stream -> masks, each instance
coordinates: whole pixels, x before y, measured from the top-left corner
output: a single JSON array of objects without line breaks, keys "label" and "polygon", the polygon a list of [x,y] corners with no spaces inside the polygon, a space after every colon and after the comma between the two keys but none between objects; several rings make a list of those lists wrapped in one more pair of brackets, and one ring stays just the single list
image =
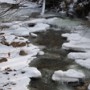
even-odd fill
[{"label": "stream", "polygon": [[61,69],[62,70],[67,70],[67,68],[74,62],[72,62],[69,60],[68,60],[66,56],[67,56],[68,51],[62,50],[61,48],[62,44],[65,40],[61,37],[61,34],[64,32],[60,31],[49,30],[45,32],[37,33],[38,34],[38,38],[36,40],[32,40],[32,41],[34,44],[44,46],[43,50],[45,54],[41,56],[37,56],[37,58],[29,64],[31,65],[29,66],[32,66],[36,67],[40,70],[42,74],[42,78],[37,80],[38,79],[34,80],[32,78],[32,81],[30,83],[30,90],[35,90],[33,89],[38,90],[62,90],[61,88],[65,87],[64,86],[62,87],[58,84],[52,81],[51,78],[54,71],[57,70]]},{"label": "stream", "polygon": [[74,61],[67,58],[67,53],[68,55],[69,51],[62,50],[61,47],[64,41],[65,42],[66,42],[65,38],[62,38],[61,35],[63,33],[67,33],[63,31],[61,31],[49,30],[45,32],[41,32],[35,33],[39,36],[37,38],[33,38],[32,41],[32,43],[38,45],[42,47],[43,45],[43,49],[41,50],[43,50],[45,54],[41,56],[38,55],[36,59],[31,62],[30,65],[32,67],[37,67],[40,71],[42,74],[42,78],[40,79],[32,79],[29,86],[30,88],[30,90],[75,90],[75,88],[73,88],[73,87],[69,85],[69,86],[63,83],[58,83],[51,80],[52,74],[53,74],[55,70],[67,70],[71,68],[78,68],[80,69],[81,67],[77,65]]},{"label": "stream", "polygon": [[[67,40],[67,39],[62,37],[61,35],[66,33],[70,33],[71,32],[67,29],[72,29],[70,28],[76,26],[78,26],[80,24],[81,20],[77,19],[76,20],[68,19],[63,19],[59,18],[57,21],[53,22],[53,25],[49,27],[51,28],[49,29],[45,31],[37,32],[34,33],[38,36],[36,37],[28,37],[28,40],[30,40],[30,43],[39,47],[44,53],[44,55],[36,54],[36,58],[29,63],[29,67],[35,67],[41,72],[42,76],[43,77],[36,79],[38,78],[31,78],[31,80],[27,86],[29,90],[88,90],[86,89],[82,89],[83,87],[87,87],[90,82],[90,70],[83,67],[79,65],[73,60],[67,58],[67,55],[72,51],[62,49],[62,44],[68,41]],[[78,69],[83,71],[85,75],[85,85],[87,86],[80,86],[80,88],[76,88],[78,87],[74,85],[69,85],[66,83],[60,82],[56,82],[52,80],[52,76],[54,72],[54,71],[61,70],[65,71],[69,69],[73,69],[78,70]],[[9,11],[3,16],[0,19],[1,22],[8,22],[6,21],[13,23],[10,21],[19,21],[21,22],[30,20],[37,19],[36,14],[40,13],[40,11],[41,9],[36,7],[36,5],[35,4],[33,8],[33,4],[31,2],[31,7],[22,7],[18,9],[14,9]],[[28,26],[21,25],[23,26],[21,27],[27,28]],[[7,5],[3,8],[7,8],[9,6]],[[57,28],[54,26],[58,26],[59,27],[57,31]],[[8,29],[4,27],[2,27],[5,29]],[[14,28],[18,28],[17,26]],[[77,51],[73,51],[71,52],[75,52]],[[2,6],[0,7],[3,7],[3,3]],[[26,37],[23,38],[27,38],[27,35]],[[70,25],[71,27],[69,27]],[[54,27],[52,28],[50,27]]]}]

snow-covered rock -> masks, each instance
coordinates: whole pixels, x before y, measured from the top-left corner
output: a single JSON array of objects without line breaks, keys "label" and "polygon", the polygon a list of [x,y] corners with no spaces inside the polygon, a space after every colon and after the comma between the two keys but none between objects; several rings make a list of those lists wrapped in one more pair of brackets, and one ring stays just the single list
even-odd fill
[{"label": "snow-covered rock", "polygon": [[75,81],[79,82],[79,78],[82,78],[82,80],[85,76],[82,72],[74,70],[75,69],[70,69],[66,71],[59,70],[54,72],[53,77],[52,75],[52,80],[62,82],[77,82]]}]

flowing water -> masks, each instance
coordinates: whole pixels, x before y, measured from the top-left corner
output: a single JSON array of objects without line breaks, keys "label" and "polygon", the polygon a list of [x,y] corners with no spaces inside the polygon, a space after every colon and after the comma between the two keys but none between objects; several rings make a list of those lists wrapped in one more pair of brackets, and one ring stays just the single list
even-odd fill
[{"label": "flowing water", "polygon": [[30,88],[30,90],[73,90],[73,88],[69,86],[69,87],[66,85],[61,83],[57,83],[51,80],[52,75],[55,70],[66,70],[68,69],[70,65],[75,65],[75,63],[71,60],[67,59],[67,57],[68,51],[62,50],[61,47],[63,43],[63,42],[67,41],[65,39],[61,37],[61,34],[66,32],[59,31],[49,30],[45,32],[41,32],[37,33],[38,35],[38,37],[33,39],[32,40],[33,43],[40,46],[44,46],[43,47],[42,51],[43,50],[45,54],[41,56],[38,55],[36,59],[31,62],[30,65],[31,66],[37,67],[41,72],[42,74],[42,78],[40,79],[32,79],[29,86]]}]

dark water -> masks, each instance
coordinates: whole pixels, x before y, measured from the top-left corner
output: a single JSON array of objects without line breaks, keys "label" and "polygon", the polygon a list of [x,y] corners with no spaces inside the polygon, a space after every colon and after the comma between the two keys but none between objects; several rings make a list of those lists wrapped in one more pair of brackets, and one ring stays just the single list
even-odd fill
[{"label": "dark water", "polygon": [[60,31],[49,30],[45,32],[40,32],[36,33],[38,34],[38,37],[36,38],[32,38],[32,43],[33,43],[40,46],[44,46],[44,48],[42,49],[45,53],[45,54],[41,56],[37,55],[37,58],[30,63],[31,68],[32,67],[36,67],[40,70],[42,74],[42,78],[40,79],[32,79],[29,86],[27,86],[31,89],[29,90],[74,90],[70,87],[66,86],[67,85],[57,83],[51,80],[52,75],[55,70],[67,70],[70,65],[74,63],[72,60],[68,60],[67,57],[68,51],[62,50],[61,47],[63,43],[63,42],[67,41],[65,39],[61,37],[61,34],[64,32]]},{"label": "dark water", "polygon": [[49,30],[45,32],[40,32],[38,33],[38,37],[36,38],[37,39],[32,41],[33,43],[38,45],[45,46],[43,49],[43,51],[46,53],[42,56],[37,56],[36,60],[33,60],[30,64],[30,66],[34,66],[41,70],[44,69],[50,70],[55,71],[53,70],[58,70],[62,69],[63,70],[67,70],[67,67],[73,63],[72,61],[67,59],[67,57],[68,51],[63,50],[61,49],[62,45],[62,43],[66,41],[65,39],[61,37],[62,32],[63,33],[62,31],[57,31]]}]

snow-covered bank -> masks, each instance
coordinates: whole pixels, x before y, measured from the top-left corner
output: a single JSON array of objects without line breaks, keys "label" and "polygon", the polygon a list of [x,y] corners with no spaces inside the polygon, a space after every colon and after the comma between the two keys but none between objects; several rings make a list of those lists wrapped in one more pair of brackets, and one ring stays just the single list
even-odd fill
[{"label": "snow-covered bank", "polygon": [[[36,38],[38,36],[32,32],[36,32],[44,31],[48,30],[50,27],[49,23],[50,25],[55,19],[56,21],[56,18],[48,19],[43,19],[39,18],[41,19],[35,19],[22,22],[20,21],[15,21],[8,23],[10,22],[5,23],[1,23],[1,27],[7,26],[6,27],[6,28],[1,31],[0,34],[0,49],[1,47],[0,56],[0,61],[1,59],[0,66],[0,89],[9,90],[9,89],[18,90],[26,90],[28,89],[27,86],[29,84],[30,80],[30,78],[40,78],[42,76],[40,72],[37,68],[33,67],[30,67],[29,64],[36,56],[38,53],[38,55],[42,55],[45,53],[41,51],[40,51],[39,47],[32,44],[29,40],[22,36],[31,36]],[[5,61],[2,61],[3,60]]]},{"label": "snow-covered bank", "polygon": [[62,46],[63,49],[77,51],[79,52],[71,52],[68,54],[68,58],[73,59],[75,59],[75,62],[84,67],[90,69],[90,65],[89,67],[90,63],[90,59],[89,61],[90,57],[90,38],[89,40],[90,36],[90,31],[88,27],[84,26],[81,25],[81,27],[80,25],[78,29],[78,26],[76,26],[75,31],[74,31],[70,33],[62,34],[62,37],[68,38],[67,39],[68,42],[64,43]]},{"label": "snow-covered bank", "polygon": [[[41,77],[41,73],[39,72],[37,68],[33,67],[29,67],[29,65],[28,65],[35,57],[39,52],[40,56],[42,53],[45,54],[42,52],[40,51],[39,47],[36,46],[31,44],[30,41],[27,41],[29,40],[21,36],[27,36],[27,35],[29,36],[31,32],[43,31],[44,30],[49,29],[49,25],[44,23],[39,23],[41,22],[34,23],[37,24],[33,27],[27,27],[28,23],[24,22],[26,23],[18,22],[14,22],[16,23],[5,23],[0,25],[5,25],[9,27],[9,28],[4,29],[6,30],[1,31],[0,38],[1,36],[0,43],[0,49],[1,47],[0,54],[0,60],[4,59],[2,58],[7,58],[4,60],[8,60],[4,62],[4,61],[0,63],[0,89],[8,90],[10,89],[17,90],[15,89],[20,90],[27,90],[27,85],[29,84],[30,80],[30,78],[39,78]],[[29,29],[24,29],[27,28]]]},{"label": "snow-covered bank", "polygon": [[53,24],[53,22],[58,18],[44,19],[40,19],[42,18],[38,19],[30,20],[23,22],[18,21],[16,22],[17,21],[10,23],[12,22],[8,23],[1,23],[2,26],[6,26],[10,28],[7,30],[0,31],[2,32],[0,33],[11,34],[19,36],[29,36],[29,33],[36,32],[45,31],[50,28],[50,25],[48,24]]},{"label": "snow-covered bank", "polygon": [[[38,68],[33,67],[29,67],[28,63],[29,64],[35,57],[35,54],[36,56],[39,51],[40,51],[39,48],[33,45],[29,45],[29,47],[26,46],[24,47],[11,49],[13,48],[9,46],[9,48],[7,45],[7,48],[5,48],[6,46],[3,45],[2,52],[0,52],[0,57],[2,57],[7,58],[7,62],[4,62],[0,63],[0,89],[9,90],[10,88],[14,90],[27,90],[27,87],[26,87],[30,81],[29,77],[30,78],[33,78],[31,77],[37,78],[41,77],[41,73],[36,69]],[[20,56],[19,54],[20,50],[23,50],[27,52],[27,55],[23,56]],[[10,53],[10,56],[7,54]],[[7,53],[6,51],[7,49]]]}]

